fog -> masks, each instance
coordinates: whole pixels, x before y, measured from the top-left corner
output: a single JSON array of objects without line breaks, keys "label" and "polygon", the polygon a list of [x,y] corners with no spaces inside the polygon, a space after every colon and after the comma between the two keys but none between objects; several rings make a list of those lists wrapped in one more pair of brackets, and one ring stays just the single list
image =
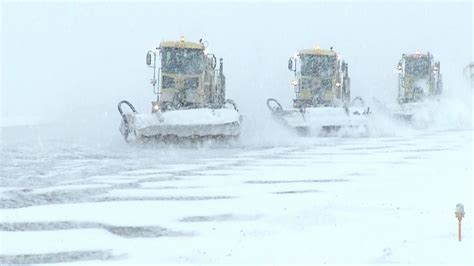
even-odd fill
[{"label": "fog", "polygon": [[224,72],[226,76],[227,98],[234,99],[250,123],[267,118],[265,100],[269,97],[276,98],[288,108],[294,95],[290,82],[293,74],[287,69],[287,59],[300,49],[312,47],[318,44],[323,48],[333,47],[348,64],[353,96],[375,97],[385,102],[395,102],[397,86],[396,66],[402,53],[429,52],[440,62],[444,81],[444,94],[454,96],[468,92],[462,69],[473,59],[473,3],[428,2],[384,3],[367,2],[355,3],[212,3],[132,3],[7,3],[2,4],[1,110],[3,118],[33,116],[44,122],[68,122],[69,127],[80,129],[94,127],[118,136],[117,129],[120,119],[115,105],[122,99],[130,100],[140,112],[149,112],[154,95],[149,81],[153,71],[145,65],[145,52],[165,40],[177,40],[182,34],[188,41],[207,40],[209,51],[224,59]]}]

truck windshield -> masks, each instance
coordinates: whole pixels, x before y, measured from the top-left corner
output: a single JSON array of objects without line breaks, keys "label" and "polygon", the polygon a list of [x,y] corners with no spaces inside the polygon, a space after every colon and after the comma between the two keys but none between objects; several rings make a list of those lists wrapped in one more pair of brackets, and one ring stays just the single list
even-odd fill
[{"label": "truck windshield", "polygon": [[331,76],[335,74],[336,66],[336,60],[337,60],[336,56],[318,55],[301,55],[301,71],[302,75],[315,76],[321,76],[326,77]]},{"label": "truck windshield", "polygon": [[204,60],[204,55],[203,50],[197,49],[171,48],[162,48],[161,53],[162,60],[161,61],[162,71],[166,73],[187,74],[197,74],[202,73],[204,66],[203,64]]},{"label": "truck windshield", "polygon": [[405,59],[405,73],[406,73],[413,76],[422,77],[428,75],[430,71],[430,64],[429,59],[425,56],[421,56],[423,57],[409,57]]}]

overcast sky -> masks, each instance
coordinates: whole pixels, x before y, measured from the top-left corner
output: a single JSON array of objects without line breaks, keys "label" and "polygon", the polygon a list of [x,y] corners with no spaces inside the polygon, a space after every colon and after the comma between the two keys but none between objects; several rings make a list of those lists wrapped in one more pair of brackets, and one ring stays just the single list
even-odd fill
[{"label": "overcast sky", "polygon": [[156,98],[149,83],[152,72],[145,65],[145,54],[149,48],[156,46],[163,40],[176,40],[183,34],[187,40],[196,41],[202,38],[209,43],[209,51],[224,59],[224,70],[227,80],[227,96],[235,100],[245,114],[264,110],[266,97],[276,97],[286,106],[290,106],[293,93],[291,85],[292,73],[287,70],[287,61],[297,50],[312,47],[318,44],[323,48],[333,47],[349,64],[349,73],[352,80],[352,96],[376,97],[388,101],[395,101],[397,82],[396,66],[402,53],[431,52],[440,61],[447,95],[462,87],[462,69],[473,59],[473,3],[378,3],[373,2],[351,3],[200,3],[135,3],[131,1],[123,3],[16,3],[10,2],[2,5],[2,63],[1,104],[2,116],[31,115],[62,118],[70,116],[114,113],[110,118],[119,121],[119,116],[115,114],[117,101],[129,98],[142,113],[150,111],[150,101]]}]

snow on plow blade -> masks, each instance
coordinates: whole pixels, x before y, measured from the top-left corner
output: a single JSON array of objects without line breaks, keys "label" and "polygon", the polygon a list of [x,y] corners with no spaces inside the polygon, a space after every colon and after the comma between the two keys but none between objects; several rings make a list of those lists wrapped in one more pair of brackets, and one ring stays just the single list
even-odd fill
[{"label": "snow on plow blade", "polygon": [[394,118],[403,121],[420,126],[427,125],[433,123],[434,117],[440,110],[440,102],[436,99],[427,99],[420,102],[407,103],[396,105],[389,106],[389,110],[392,114]]},{"label": "snow on plow blade", "polygon": [[409,113],[395,112],[393,115],[395,119],[403,121],[412,121],[414,115],[413,113]]},{"label": "snow on plow blade", "polygon": [[[215,109],[201,108],[199,109],[177,110],[151,114],[134,114],[130,116],[129,123],[130,131],[135,136],[137,140],[168,140],[191,139],[199,140],[200,139],[220,139],[235,138],[239,136],[240,132],[240,115],[236,110],[228,109]],[[125,122],[122,120],[122,127]]]},{"label": "snow on plow blade", "polygon": [[286,110],[288,111],[273,112],[273,116],[279,121],[288,126],[295,129],[300,135],[326,135],[338,132],[342,130],[355,131],[366,131],[367,121],[367,111],[362,108],[349,108],[345,109],[340,107],[315,107],[313,108],[307,108],[302,111],[296,109]]},{"label": "snow on plow blade", "polygon": [[151,138],[166,138],[167,136],[172,137],[190,138],[211,137],[237,137],[240,133],[240,126],[238,122],[231,122],[233,123],[217,124],[210,124],[188,125],[168,125],[164,124],[148,126],[143,128],[137,129],[137,134],[142,137]]}]

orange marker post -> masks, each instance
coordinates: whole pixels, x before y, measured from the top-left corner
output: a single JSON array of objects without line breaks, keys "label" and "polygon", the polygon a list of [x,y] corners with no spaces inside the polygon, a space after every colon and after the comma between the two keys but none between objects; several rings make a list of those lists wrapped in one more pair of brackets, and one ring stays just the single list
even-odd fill
[{"label": "orange marker post", "polygon": [[456,205],[456,208],[455,215],[458,220],[458,240],[461,241],[461,224],[462,218],[463,218],[465,213],[464,210],[464,206],[460,203]]}]

